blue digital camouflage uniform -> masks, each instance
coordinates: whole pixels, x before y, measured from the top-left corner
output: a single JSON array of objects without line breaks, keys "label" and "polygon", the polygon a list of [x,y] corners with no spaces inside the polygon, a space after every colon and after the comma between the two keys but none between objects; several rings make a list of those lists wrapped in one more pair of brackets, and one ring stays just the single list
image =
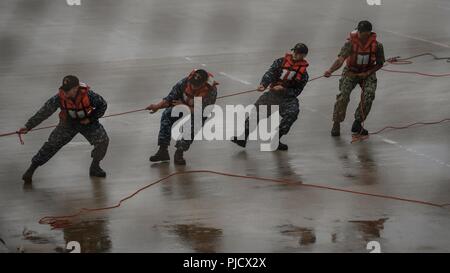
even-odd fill
[{"label": "blue digital camouflage uniform", "polygon": [[[158,137],[158,146],[164,145],[169,146],[171,139],[171,131],[173,124],[179,119],[183,116],[175,117],[171,116],[173,107],[167,107],[163,112],[161,118],[160,129]],[[170,103],[175,100],[179,100],[183,101],[184,97],[183,94],[188,80],[187,76],[181,80],[174,86],[169,94],[162,99]],[[193,141],[194,129],[194,119],[195,118],[191,117],[191,139],[189,140],[182,139],[177,141],[175,147],[184,151],[188,150]],[[213,87],[206,97],[202,97],[202,108],[204,109],[206,106],[214,104],[216,102],[217,94],[217,88]],[[203,118],[203,122],[207,119]]]},{"label": "blue digital camouflage uniform", "polygon": [[[278,92],[272,91],[268,91],[262,94],[255,103],[258,113],[258,120],[259,118],[259,105],[268,105],[267,111],[269,117],[270,116],[271,110],[271,105],[279,105],[279,113],[281,118],[279,128],[279,137],[287,134],[293,124],[297,119],[300,111],[298,97],[300,95],[309,79],[308,73],[306,71],[302,76],[301,80],[295,80],[291,86],[286,87],[284,91]],[[284,57],[276,59],[268,70],[263,76],[260,84],[266,87],[273,83],[278,83],[282,73],[282,66],[284,61]],[[246,136],[249,132],[249,121],[247,117],[246,122]]]},{"label": "blue digital camouflage uniform", "polygon": [[[88,93],[89,99],[91,104],[94,109],[89,117],[90,123],[86,125],[81,124],[76,120],[72,120],[68,115],[66,120],[61,120],[57,126],[50,135],[47,141],[32,159],[32,163],[40,166],[44,164],[50,159],[65,145],[70,142],[77,133],[81,133],[94,147],[91,154],[92,159],[98,162],[102,160],[106,153],[109,142],[108,136],[103,126],[99,123],[98,119],[103,116],[107,108],[107,102],[99,95],[90,90]],[[29,119],[25,126],[27,129],[31,129],[35,127],[52,115],[59,108],[61,108],[59,96],[55,95],[49,99],[35,115]]]},{"label": "blue digital camouflage uniform", "polygon": [[[336,102],[334,106],[333,117],[333,122],[341,122],[345,120],[346,112],[352,90],[358,85],[362,85],[364,89],[363,100],[358,106],[355,112],[355,120],[362,122],[366,119],[371,109],[372,103],[375,98],[375,93],[377,86],[377,80],[376,73],[373,73],[364,80],[358,77],[345,75],[349,69],[346,65],[343,70],[342,76],[339,82],[339,93],[336,97]],[[380,65],[384,64],[385,58],[383,45],[377,41],[376,64]],[[346,42],[342,48],[338,56],[340,57],[347,58],[352,52],[352,47],[351,42]],[[363,108],[361,110],[361,103]]]}]

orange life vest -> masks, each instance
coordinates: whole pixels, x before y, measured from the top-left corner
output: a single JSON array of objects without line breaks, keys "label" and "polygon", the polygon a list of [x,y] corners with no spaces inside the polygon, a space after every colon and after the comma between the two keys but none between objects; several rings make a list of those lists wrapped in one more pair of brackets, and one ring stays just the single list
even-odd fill
[{"label": "orange life vest", "polygon": [[347,58],[346,62],[348,67],[353,71],[358,72],[364,72],[370,69],[374,66],[376,62],[377,42],[376,37],[376,33],[372,32],[365,44],[362,44],[359,38],[358,31],[352,31],[348,39],[352,46],[352,50],[351,55]]},{"label": "orange life vest", "polygon": [[282,86],[287,87],[291,85],[297,80],[301,80],[303,75],[304,73],[305,75],[306,70],[309,65],[309,64],[305,59],[298,61],[294,61],[293,59],[293,55],[289,53],[286,53],[286,54],[283,61],[282,68],[282,72],[279,79],[276,83],[272,84],[272,86],[279,85],[281,84]]},{"label": "orange life vest", "polygon": [[213,75],[208,72],[208,79],[206,83],[202,86],[200,88],[194,89],[193,88],[189,81],[193,76],[196,71],[197,70],[194,70],[189,74],[183,96],[183,100],[186,104],[190,106],[194,106],[194,97],[203,97],[207,96],[214,86],[218,85],[218,84],[214,79]]},{"label": "orange life vest", "polygon": [[83,83],[80,83],[80,87],[77,96],[73,99],[67,97],[64,91],[61,88],[58,95],[60,100],[61,111],[59,115],[62,120],[66,120],[68,116],[72,119],[83,119],[89,117],[93,110],[88,96],[89,86]]}]

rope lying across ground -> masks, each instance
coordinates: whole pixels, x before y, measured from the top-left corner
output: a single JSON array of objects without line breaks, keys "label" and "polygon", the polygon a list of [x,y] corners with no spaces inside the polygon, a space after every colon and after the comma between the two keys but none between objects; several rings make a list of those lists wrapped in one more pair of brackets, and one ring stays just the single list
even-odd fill
[{"label": "rope lying across ground", "polygon": [[406,198],[391,195],[363,192],[322,185],[304,183],[300,181],[294,181],[245,175],[208,170],[192,170],[188,171],[175,172],[148,184],[140,188],[131,194],[121,199],[114,205],[104,207],[90,208],[82,208],[73,214],[60,216],[45,216],[39,220],[39,224],[48,224],[54,229],[64,228],[72,225],[75,218],[84,214],[108,210],[114,209],[119,207],[126,201],[132,198],[141,192],[157,184],[165,181],[174,176],[196,173],[210,174],[245,179],[279,183],[284,184],[290,184],[305,187],[327,190],[343,192],[358,195],[368,196],[406,202],[435,207],[444,208],[450,205],[449,203],[441,204],[425,201]]},{"label": "rope lying across ground", "polygon": [[406,129],[416,125],[432,125],[442,123],[449,121],[450,121],[450,118],[445,118],[439,121],[427,122],[416,122],[412,123],[402,126],[387,126],[380,129],[376,131],[372,132],[370,132],[371,135],[378,134],[388,129],[393,129],[397,130],[402,129]]},{"label": "rope lying across ground", "polygon": [[[434,60],[447,60],[447,62],[450,62],[450,57],[438,57],[435,55],[431,53],[424,53],[416,55],[406,58],[400,58],[399,56],[387,59],[387,65],[386,63],[385,67],[390,64],[397,65],[406,65],[414,63],[410,60],[420,57],[425,56],[432,56]],[[381,68],[381,70],[388,72],[396,73],[411,74],[430,77],[446,77],[450,76],[450,73],[440,74],[434,74],[415,71],[394,70],[392,69]]]}]

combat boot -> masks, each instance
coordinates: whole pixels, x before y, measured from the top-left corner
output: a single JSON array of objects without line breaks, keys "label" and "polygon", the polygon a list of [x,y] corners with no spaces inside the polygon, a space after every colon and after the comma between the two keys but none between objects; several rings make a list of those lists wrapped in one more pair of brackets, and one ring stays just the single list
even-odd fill
[{"label": "combat boot", "polygon": [[247,141],[245,140],[239,140],[238,137],[233,137],[233,139],[231,139],[232,142],[240,146],[245,148],[246,146]]},{"label": "combat boot", "polygon": [[186,165],[186,162],[184,158],[183,157],[183,150],[179,149],[177,149],[174,155],[174,161],[175,165]]},{"label": "combat boot", "polygon": [[333,125],[331,132],[331,136],[335,137],[340,136],[340,123],[338,122],[334,122]]},{"label": "combat boot", "polygon": [[32,182],[32,177],[35,171],[39,166],[37,164],[33,163],[32,163],[25,173],[23,174],[22,178],[25,184],[31,184]]},{"label": "combat boot", "polygon": [[288,149],[288,145],[284,144],[280,142],[279,143],[277,150],[282,151],[287,151]]},{"label": "combat boot", "polygon": [[363,128],[360,121],[355,120],[352,126],[351,132],[356,135],[366,136],[368,135],[368,131],[367,130]]},{"label": "combat boot", "polygon": [[155,155],[151,156],[149,160],[152,162],[166,161],[170,160],[170,156],[168,152],[168,146],[166,145],[161,145],[160,144],[159,149]]},{"label": "combat boot", "polygon": [[100,161],[93,160],[90,167],[89,174],[92,177],[99,177],[103,178],[106,177],[106,172],[100,167],[99,162]]}]

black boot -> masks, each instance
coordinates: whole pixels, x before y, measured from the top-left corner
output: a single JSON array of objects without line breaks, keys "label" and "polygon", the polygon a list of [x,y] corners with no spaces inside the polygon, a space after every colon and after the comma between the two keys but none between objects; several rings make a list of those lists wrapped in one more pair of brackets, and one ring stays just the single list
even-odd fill
[{"label": "black boot", "polygon": [[24,182],[24,183],[29,184],[33,183],[32,182],[32,177],[35,171],[39,166],[36,164],[32,163],[25,173],[23,174],[22,178]]},{"label": "black boot", "polygon": [[231,141],[236,144],[240,146],[245,148],[246,146],[247,141],[245,140],[239,140],[238,137],[234,137]]},{"label": "black boot", "polygon": [[166,161],[170,160],[170,157],[168,151],[168,146],[166,145],[161,145],[160,144],[159,149],[155,155],[151,156],[149,160],[152,162]]},{"label": "black boot", "polygon": [[284,144],[280,142],[279,141],[279,145],[277,149],[277,150],[282,151],[287,151],[288,149],[288,145]]},{"label": "black boot", "polygon": [[106,172],[102,169],[101,168],[98,161],[93,160],[90,167],[90,171],[89,172],[90,176],[95,177],[106,177]]},{"label": "black boot", "polygon": [[340,136],[340,123],[338,122],[334,122],[333,125],[331,132],[331,136],[335,137]]},{"label": "black boot", "polygon": [[177,149],[174,155],[174,163],[177,165],[186,165],[186,162],[184,158],[183,157],[183,150]]},{"label": "black boot", "polygon": [[240,139],[236,136],[231,139],[231,141],[239,146],[240,146],[244,148],[246,147],[247,142],[249,134],[249,129],[248,118],[245,122],[245,124],[244,139],[242,140]]},{"label": "black boot", "polygon": [[355,120],[352,126],[352,128],[351,130],[353,134],[362,135],[368,135],[368,131],[362,127],[361,122],[356,120]]}]

